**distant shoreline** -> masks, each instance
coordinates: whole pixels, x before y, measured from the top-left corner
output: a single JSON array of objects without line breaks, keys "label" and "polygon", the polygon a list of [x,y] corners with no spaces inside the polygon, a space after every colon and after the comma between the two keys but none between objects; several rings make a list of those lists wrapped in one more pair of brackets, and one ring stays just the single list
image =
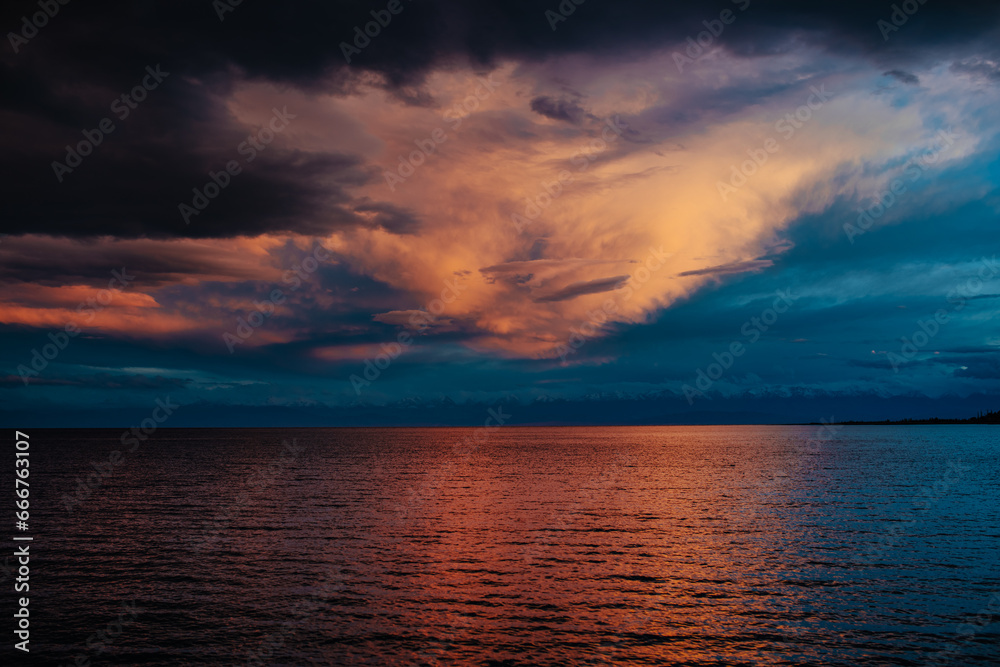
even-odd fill
[{"label": "distant shoreline", "polygon": [[790,424],[774,424],[777,425],[814,426],[834,425],[837,426],[895,426],[918,425],[996,425],[996,422],[975,422],[967,420],[942,420],[916,420],[894,421],[863,421],[831,422],[826,424],[819,422],[800,423]]},{"label": "distant shoreline", "polygon": [[[942,419],[938,418],[870,421],[855,421],[833,422],[833,424],[842,426],[859,425],[926,425],[983,424],[1000,424],[1000,413],[994,413],[992,412],[985,415],[964,419]],[[805,425],[822,425],[819,423],[813,422]]]}]

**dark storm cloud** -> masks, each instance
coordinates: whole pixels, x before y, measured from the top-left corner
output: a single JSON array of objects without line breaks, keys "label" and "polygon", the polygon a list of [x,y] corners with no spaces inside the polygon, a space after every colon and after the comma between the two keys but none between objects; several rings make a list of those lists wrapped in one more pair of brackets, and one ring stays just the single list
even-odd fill
[{"label": "dark storm cloud", "polygon": [[[8,119],[0,168],[11,191],[19,193],[5,204],[4,231],[11,234],[40,233],[69,236],[168,237],[227,237],[268,232],[326,233],[338,227],[367,224],[366,219],[353,212],[347,189],[365,182],[371,175],[355,157],[337,154],[310,154],[282,149],[280,134],[249,162],[239,146],[246,146],[247,130],[239,127],[221,111],[216,100],[200,86],[188,84],[175,71],[122,121],[109,108],[116,94],[93,88],[78,105],[86,108],[75,126],[50,117],[17,115]],[[61,173],[62,183],[57,179],[52,162],[66,163],[67,145],[76,145],[85,138],[81,131],[93,132],[103,118],[110,118],[116,127],[69,173]],[[200,212],[196,207],[194,188],[203,192],[212,172],[226,185]],[[225,165],[235,160],[241,171],[233,176],[225,173]],[[193,207],[186,220],[179,209],[181,203]]]},{"label": "dark storm cloud", "polygon": [[[576,51],[624,51],[659,47],[698,33],[725,8],[734,12],[737,20],[723,33],[728,40],[775,42],[775,31],[785,32],[799,28],[827,32],[826,45],[841,45],[845,37],[872,50],[887,46],[876,22],[890,18],[892,3],[849,2],[831,3],[802,3],[795,0],[746,0],[706,3],[668,3],[645,0],[585,3],[553,30],[545,10],[558,11],[558,1],[498,0],[477,3],[443,0],[424,2],[403,1],[403,10],[347,63],[340,43],[354,41],[356,28],[374,20],[369,12],[384,9],[375,3],[302,1],[293,7],[274,3],[242,3],[220,21],[213,3],[191,0],[176,2],[107,2],[69,5],[15,56],[6,44],[7,63],[32,59],[39,65],[60,61],[91,80],[117,81],[131,66],[170,61],[180,70],[194,74],[223,71],[230,64],[243,68],[249,75],[305,85],[350,85],[344,71],[355,66],[379,70],[397,85],[414,82],[427,68],[462,58],[487,66],[503,57],[532,58]],[[888,43],[894,47],[911,33],[922,47],[959,40],[965,42],[991,29],[1000,7],[987,0],[922,4]],[[18,27],[22,15],[36,9],[34,3],[8,3],[0,17],[6,30]]]},{"label": "dark storm cloud", "polygon": [[[924,4],[886,44],[875,23],[890,16],[891,6],[858,2],[805,4],[801,2],[750,0],[709,4],[640,1],[592,2],[581,5],[553,30],[544,12],[560,5],[522,0],[409,2],[347,63],[342,49],[383,5],[352,2],[242,3],[219,19],[215,3],[195,0],[177,2],[104,2],[68,4],[27,42],[13,46],[8,39],[0,52],[0,116],[4,121],[0,172],[11,195],[5,203],[2,230],[12,234],[37,233],[83,237],[225,237],[273,232],[320,234],[347,226],[376,224],[404,232],[417,224],[409,215],[377,203],[353,202],[349,189],[375,177],[372,168],[351,155],[308,155],[282,150],[279,139],[187,226],[176,209],[232,158],[245,133],[229,117],[221,101],[237,78],[288,84],[310,92],[349,93],[365,70],[382,74],[388,89],[409,104],[434,104],[421,84],[425,74],[435,67],[472,66],[485,71],[503,59],[535,60],[579,51],[628,58],[650,50],[683,44],[728,8],[738,16],[716,43],[748,57],[782,48],[794,30],[811,30],[810,42],[829,49],[859,51],[898,61],[938,45],[975,40],[994,28],[1000,4],[978,1]],[[150,65],[171,73],[128,120],[115,120],[116,130],[60,184],[50,164],[65,157],[65,145],[77,143],[106,116],[111,100],[132,88]],[[575,122],[583,111],[572,101],[538,96],[531,107],[548,117]],[[22,16],[38,10],[35,4],[18,2],[0,9],[0,25],[7,31],[20,30]],[[991,61],[979,60],[960,63],[957,71],[995,78]]]},{"label": "dark storm cloud", "polygon": [[37,236],[13,237],[0,246],[0,281],[23,282],[52,287],[70,284],[85,284],[100,288],[106,287],[113,271],[123,269],[145,287],[154,287],[164,283],[171,283],[180,276],[198,276],[223,277],[249,280],[258,277],[260,269],[255,263],[234,263],[232,255],[224,256],[216,247],[208,246],[193,247],[189,244],[166,244],[149,241],[138,241],[127,244],[100,243],[98,239],[68,244],[59,239]]}]

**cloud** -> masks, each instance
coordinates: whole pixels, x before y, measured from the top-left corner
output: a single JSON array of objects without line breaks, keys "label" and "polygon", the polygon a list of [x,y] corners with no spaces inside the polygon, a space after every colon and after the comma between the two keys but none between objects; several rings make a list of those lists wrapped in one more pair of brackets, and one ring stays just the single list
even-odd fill
[{"label": "cloud", "polygon": [[269,267],[269,253],[282,245],[282,239],[266,237],[214,240],[173,239],[169,240],[103,238],[96,242],[81,242],[71,239],[31,234],[8,238],[0,247],[0,281],[32,283],[49,286],[85,285],[95,288],[106,288],[113,271],[124,269],[137,277],[135,286],[146,289],[180,281],[239,281],[266,278],[278,279],[280,273],[276,267]]},{"label": "cloud", "polygon": [[[29,378],[29,384],[40,386],[80,386],[81,382],[63,379],[42,377],[40,378]],[[26,386],[23,379],[17,375],[7,375],[5,376],[0,376],[0,388],[14,388],[12,389],[22,388]]]},{"label": "cloud", "polygon": [[[348,66],[338,43],[371,16],[351,3],[306,3],[294,16],[262,3],[243,3],[220,24],[207,4],[201,22],[186,5],[142,5],[127,13],[93,5],[52,24],[19,55],[0,53],[0,109],[7,127],[0,162],[11,196],[0,224],[11,236],[0,245],[0,280],[25,296],[4,302],[4,323],[34,327],[59,326],[84,288],[99,288],[112,268],[135,267],[137,295],[102,312],[100,334],[122,338],[203,339],[214,344],[277,285],[288,297],[241,351],[323,348],[328,361],[345,358],[462,280],[441,317],[452,343],[511,357],[549,357],[610,289],[623,293],[614,324],[639,323],[735,276],[770,268],[793,247],[782,239],[803,224],[882,192],[894,174],[947,121],[987,118],[933,168],[952,166],[977,150],[989,134],[993,91],[968,92],[996,72],[996,58],[984,37],[999,8],[976,2],[923,6],[886,49],[874,24],[887,10],[857,2],[808,6],[793,2],[754,3],[692,69],[679,72],[673,55],[713,17],[702,5],[668,3],[586,3],[554,33],[538,6],[519,3],[413,2]],[[109,102],[130,89],[145,66],[161,63],[172,75],[59,184],[50,165],[109,113]],[[293,294],[283,279],[313,235],[336,253],[337,267],[325,266]],[[187,225],[177,209],[234,158],[244,169]],[[237,147],[284,106],[297,117],[248,163]],[[781,148],[724,202],[717,188],[756,150],[777,137]],[[827,85],[835,96],[818,110],[806,106],[814,87]],[[845,217],[808,251],[827,252]],[[884,75],[922,88],[872,86]],[[500,84],[484,96],[481,82],[487,73]],[[385,177],[404,168],[406,178],[390,187]],[[780,126],[804,108],[809,120]],[[423,155],[431,136],[447,136]],[[617,117],[628,126],[618,134],[611,125]],[[858,242],[876,244],[876,229]],[[514,226],[513,213],[531,221]]]},{"label": "cloud", "polygon": [[377,313],[371,317],[374,321],[395,326],[402,326],[414,328],[414,323],[418,326],[428,326],[436,320],[425,310],[411,310],[391,311],[383,313]]},{"label": "cloud", "polygon": [[535,298],[535,303],[546,303],[569,300],[583,295],[592,294],[616,290],[624,286],[631,276],[624,275],[614,277],[574,283],[553,293]]},{"label": "cloud", "polygon": [[405,210],[384,202],[376,202],[365,198],[354,205],[354,211],[368,218],[371,224],[395,233],[414,233],[420,228],[419,216],[412,211]]},{"label": "cloud", "polygon": [[34,386],[49,386],[78,387],[96,391],[105,390],[125,390],[136,391],[147,390],[182,389],[191,383],[191,379],[181,378],[167,378],[160,376],[99,374],[72,376],[52,376],[48,371],[45,375],[30,378],[26,386],[20,376],[0,376],[0,387],[9,388],[22,388]]},{"label": "cloud", "polygon": [[897,69],[896,69],[885,72],[885,76],[890,76],[905,84],[912,85],[919,85],[920,81],[916,75]]},{"label": "cloud", "polygon": [[585,115],[585,110],[574,101],[566,99],[556,99],[546,96],[540,96],[531,100],[530,106],[533,111],[551,119],[564,121],[574,124],[580,123],[583,119]]},{"label": "cloud", "polygon": [[987,356],[986,355],[976,358],[965,358],[961,360],[961,365],[954,369],[954,375],[958,377],[973,378],[985,380],[995,380],[1000,377],[1000,358],[992,355]]},{"label": "cloud", "polygon": [[[348,191],[371,178],[357,158],[340,154],[314,154],[282,148],[280,136],[250,162],[237,151],[254,128],[240,127],[227,120],[201,122],[189,117],[185,102],[151,99],[103,140],[83,162],[58,183],[50,164],[66,161],[67,145],[76,146],[83,138],[81,128],[91,130],[107,112],[96,110],[92,120],[78,127],[53,125],[34,118],[15,116],[9,119],[10,137],[0,158],[0,169],[21,195],[6,207],[4,230],[12,235],[29,233],[79,237],[113,236],[121,238],[224,237],[270,233],[324,234],[345,226],[370,224],[355,211]],[[206,187],[215,187],[210,174],[223,174],[228,184],[213,198],[198,206],[195,190],[204,194]],[[226,164],[234,161],[242,171],[232,177],[225,173]],[[174,143],[163,140],[167,131],[183,140]],[[190,89],[178,91],[178,95],[200,95]],[[180,205],[190,206],[192,213],[184,216]],[[212,101],[203,98],[207,108],[212,109]],[[178,80],[176,88],[187,88]]]},{"label": "cloud", "polygon": [[583,267],[590,267],[609,264],[623,264],[633,260],[606,260],[571,258],[565,259],[536,259],[521,261],[512,261],[482,268],[478,270],[484,274],[528,274],[551,275]]},{"label": "cloud", "polygon": [[759,271],[772,266],[774,261],[757,259],[746,261],[736,262],[683,272],[678,274],[680,276],[696,276],[709,275],[716,276],[736,274],[752,271]]},{"label": "cloud", "polygon": [[987,82],[992,82],[1000,80],[1000,59],[986,58],[979,56],[972,56],[953,63],[950,66],[951,71],[957,74],[966,75],[979,80]]},{"label": "cloud", "polygon": [[996,354],[1000,353],[1000,346],[994,346],[961,346],[948,349],[946,352],[950,354]]}]

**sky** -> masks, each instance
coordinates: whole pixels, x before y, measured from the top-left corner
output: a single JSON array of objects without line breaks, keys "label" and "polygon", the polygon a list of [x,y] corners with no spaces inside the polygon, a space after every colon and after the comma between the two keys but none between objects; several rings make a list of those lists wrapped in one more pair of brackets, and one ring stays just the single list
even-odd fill
[{"label": "sky", "polygon": [[586,2],[227,2],[40,3],[5,5],[0,63],[4,200],[0,228],[0,421],[10,426],[128,425],[171,400],[170,425],[472,424],[502,405],[513,423],[629,423],[802,421],[968,415],[1000,406],[1000,267],[997,256],[1000,162],[1000,5],[990,2],[806,3],[745,0],[718,3]]}]

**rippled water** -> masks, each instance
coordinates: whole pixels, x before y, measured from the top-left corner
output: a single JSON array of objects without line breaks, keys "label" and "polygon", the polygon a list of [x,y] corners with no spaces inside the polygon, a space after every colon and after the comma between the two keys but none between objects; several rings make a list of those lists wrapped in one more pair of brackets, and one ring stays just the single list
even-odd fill
[{"label": "rippled water", "polygon": [[[652,664],[1000,665],[1000,429],[983,426],[851,427],[820,437],[815,427],[496,428],[476,449],[461,445],[472,429],[162,429],[131,453],[119,443],[121,431],[33,431],[32,657],[65,665],[79,655],[95,664],[183,665],[434,664],[511,665]],[[75,497],[73,488],[116,448],[125,452],[100,485]],[[135,616],[123,611],[134,600]]]}]

